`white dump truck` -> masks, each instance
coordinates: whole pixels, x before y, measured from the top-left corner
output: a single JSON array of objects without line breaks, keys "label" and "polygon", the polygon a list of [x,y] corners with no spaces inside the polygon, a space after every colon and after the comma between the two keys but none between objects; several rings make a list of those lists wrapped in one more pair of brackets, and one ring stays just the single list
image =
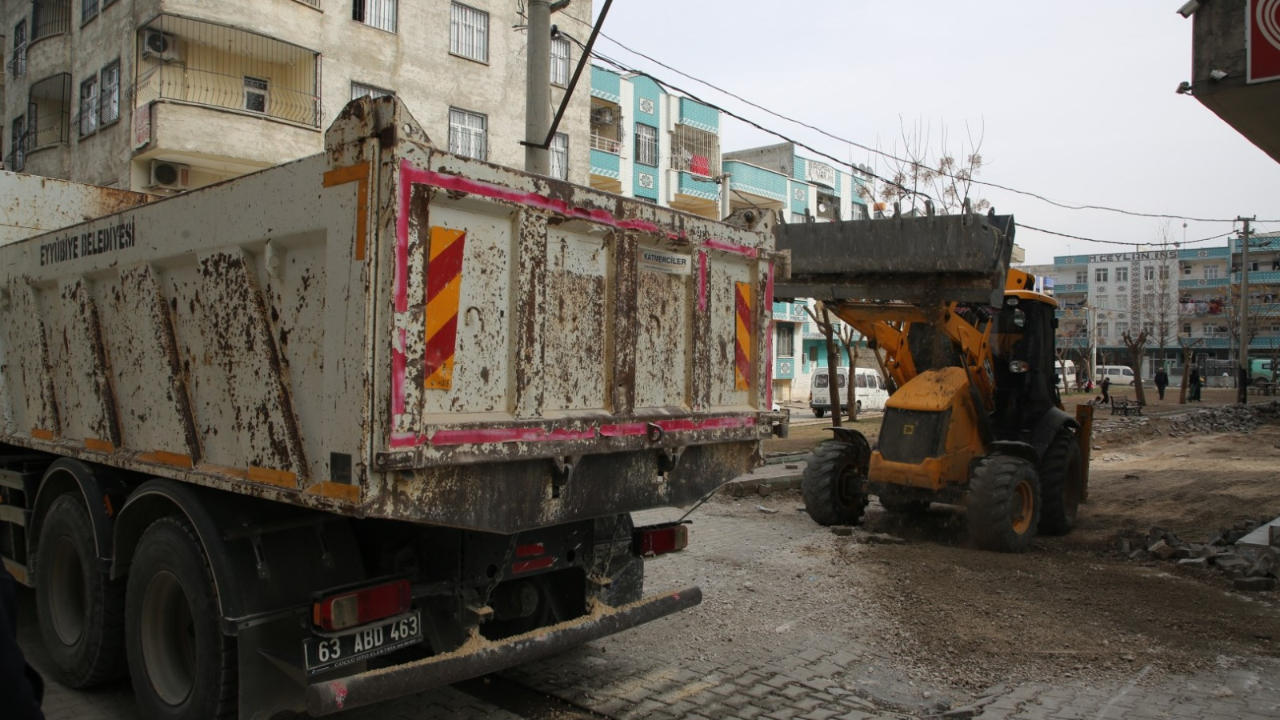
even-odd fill
[{"label": "white dump truck", "polygon": [[[0,250],[0,555],[8,572],[35,589],[40,628],[61,682],[88,687],[129,673],[144,718],[270,717],[282,711],[334,712],[508,667],[690,607],[701,600],[697,587],[643,597],[643,557],[683,548],[685,526],[632,527],[631,511],[689,503],[759,463],[759,440],[785,429],[785,417],[771,413],[769,328],[776,253],[769,227],[726,224],[441,152],[394,97],[349,104],[327,133],[325,153],[164,200],[88,187],[50,226],[13,217],[51,212],[48,203],[5,206],[9,231]],[[21,195],[32,178],[0,176],[0,196]]]}]

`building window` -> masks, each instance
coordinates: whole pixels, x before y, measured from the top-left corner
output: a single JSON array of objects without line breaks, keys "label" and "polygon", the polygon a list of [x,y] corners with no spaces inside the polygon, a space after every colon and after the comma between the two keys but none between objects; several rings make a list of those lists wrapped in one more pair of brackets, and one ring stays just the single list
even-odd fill
[{"label": "building window", "polygon": [[25,166],[25,152],[27,140],[25,130],[25,116],[18,116],[12,121],[11,132],[10,154],[5,159],[5,164],[10,171],[22,171]]},{"label": "building window", "polygon": [[266,114],[268,109],[268,80],[244,75],[243,79],[244,91],[244,109],[253,112]]},{"label": "building window", "polygon": [[81,82],[79,108],[79,133],[82,138],[96,131],[98,115],[98,78],[96,75]]},{"label": "building window", "polygon": [[1080,271],[1076,271],[1075,280],[1075,284],[1085,284],[1088,282],[1087,277],[1087,271],[1082,270]]},{"label": "building window", "polygon": [[1105,295],[1097,295],[1096,298],[1096,307],[1103,309],[1107,309],[1109,302],[1109,296]]},{"label": "building window", "polygon": [[656,167],[658,163],[658,147],[657,128],[637,122],[636,127],[636,162],[642,164]]},{"label": "building window", "polygon": [[451,107],[449,114],[449,152],[481,160],[487,158],[486,135],[487,118],[483,115]]},{"label": "building window", "polygon": [[15,25],[13,39],[13,51],[7,68],[13,78],[25,76],[27,43],[27,25],[24,18]]},{"label": "building window", "polygon": [[777,356],[781,358],[790,358],[794,356],[794,325],[787,323],[779,323],[777,326]]},{"label": "building window", "polygon": [[99,122],[102,127],[119,120],[120,89],[120,61],[116,60],[102,69],[101,74],[101,95],[99,115]]},{"label": "building window", "polygon": [[1098,322],[1096,326],[1097,330],[1097,335],[1101,338],[1105,338],[1109,337],[1109,322]]},{"label": "building window", "polygon": [[1206,279],[1216,279],[1219,275],[1219,265],[1214,264],[1204,266],[1203,273],[1203,277]]},{"label": "building window", "polygon": [[563,87],[568,85],[570,74],[570,44],[568,38],[562,37],[552,37],[551,46],[551,71],[550,76],[552,84]]},{"label": "building window", "polygon": [[1108,268],[1095,268],[1095,282],[1108,282]]},{"label": "building window", "polygon": [[671,143],[670,162],[672,169],[704,177],[713,177],[720,174],[719,159],[720,155],[718,135],[683,124],[677,124],[670,136]]},{"label": "building window", "polygon": [[1116,282],[1128,282],[1129,278],[1129,267],[1117,267],[1116,269],[1115,278]]},{"label": "building window", "polygon": [[1192,332],[1192,325],[1188,323],[1182,325],[1182,331],[1185,335],[1190,336]]},{"label": "building window", "polygon": [[1127,322],[1121,321],[1116,322],[1116,337],[1122,339],[1123,339],[1124,335],[1129,332],[1129,326]]},{"label": "building window", "polygon": [[451,4],[450,29],[450,53],[481,62],[488,62],[488,13],[459,3],[455,2]]},{"label": "building window", "polygon": [[551,176],[563,180],[568,180],[568,148],[569,140],[567,134],[561,133],[556,133],[549,148],[551,172]]},{"label": "building window", "polygon": [[99,7],[98,0],[81,0],[82,10],[82,24],[87,22],[98,15]]},{"label": "building window", "polygon": [[1192,269],[1190,264],[1185,264],[1182,266],[1184,275],[1192,275]]},{"label": "building window", "polygon": [[394,33],[397,28],[398,0],[354,0],[353,7],[353,19],[364,24],[386,31]]},{"label": "building window", "polygon": [[368,97],[375,98],[391,96],[395,95],[394,91],[382,89],[373,86],[361,84],[353,81],[351,84],[351,100],[355,100],[364,97]]},{"label": "building window", "polygon": [[1153,281],[1155,278],[1155,266],[1144,266],[1143,271],[1143,279],[1146,281]]}]

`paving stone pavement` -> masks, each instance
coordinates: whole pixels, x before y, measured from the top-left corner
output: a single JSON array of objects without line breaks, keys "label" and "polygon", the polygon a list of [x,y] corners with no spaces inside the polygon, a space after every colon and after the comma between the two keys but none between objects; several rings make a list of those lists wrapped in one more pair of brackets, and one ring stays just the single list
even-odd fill
[{"label": "paving stone pavement", "polygon": [[[734,651],[673,649],[672,635],[694,635],[708,618],[689,611],[505,673],[509,679],[608,717],[624,720],[690,718],[694,720],[729,718],[780,720],[855,720],[929,717],[988,720],[1226,719],[1257,720],[1280,718],[1280,661],[1266,660],[1208,675],[1158,677],[1148,668],[1137,668],[1129,681],[1096,686],[1077,681],[990,688],[981,698],[923,686],[891,672],[884,657],[858,638],[844,635],[838,622],[823,631],[783,631]],[[752,563],[772,557],[785,542],[785,525],[762,513],[758,518],[697,514],[689,550],[651,562],[647,571],[652,591],[675,587],[694,577],[725,592],[724,574],[751,572]],[[516,720],[520,717],[451,688],[428,691],[334,717],[380,719],[490,718]],[[50,720],[133,720],[137,711],[127,681],[93,692],[72,691],[51,681],[44,708]],[[47,665],[31,608],[34,595],[22,592],[19,640],[37,667]],[[641,514],[639,523],[675,518],[678,512],[667,510]],[[793,581],[756,572],[753,583]],[[790,616],[785,607],[777,609],[779,628],[787,627]],[[715,612],[734,612],[719,604]]]}]

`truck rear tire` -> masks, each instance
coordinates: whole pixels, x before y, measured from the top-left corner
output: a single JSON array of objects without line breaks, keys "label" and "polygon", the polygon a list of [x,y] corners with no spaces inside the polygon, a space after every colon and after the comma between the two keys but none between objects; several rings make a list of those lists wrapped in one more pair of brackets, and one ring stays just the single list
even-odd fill
[{"label": "truck rear tire", "polygon": [[43,520],[36,555],[36,600],[39,623],[45,646],[59,681],[70,687],[81,689],[95,686],[124,675],[124,584],[110,579],[98,558],[92,524],[78,494],[67,493],[54,500]]},{"label": "truck rear tire", "polygon": [[802,493],[806,510],[812,519],[821,526],[858,524],[869,502],[864,486],[869,456],[869,448],[839,440],[828,440],[821,443],[810,456],[802,481]]},{"label": "truck rear tire", "polygon": [[188,720],[233,716],[237,709],[237,652],[235,638],[223,636],[219,624],[219,607],[210,569],[201,545],[191,526],[175,516],[156,520],[141,536],[129,572],[126,600],[126,629],[128,662],[140,715],[149,720]]},{"label": "truck rear tire", "polygon": [[1074,528],[1083,491],[1082,466],[1079,447],[1075,435],[1068,429],[1062,428],[1047,449],[1041,462],[1042,506],[1038,529],[1040,535],[1065,535]]},{"label": "truck rear tire", "polygon": [[814,408],[814,413],[816,418],[823,418],[825,414],[825,409],[821,408]]},{"label": "truck rear tire", "polygon": [[980,460],[972,472],[969,489],[968,520],[969,533],[976,546],[984,550],[1012,553],[1021,553],[1028,550],[1035,535],[1041,509],[1040,481],[1034,465],[1025,459],[1009,455],[991,455]]}]

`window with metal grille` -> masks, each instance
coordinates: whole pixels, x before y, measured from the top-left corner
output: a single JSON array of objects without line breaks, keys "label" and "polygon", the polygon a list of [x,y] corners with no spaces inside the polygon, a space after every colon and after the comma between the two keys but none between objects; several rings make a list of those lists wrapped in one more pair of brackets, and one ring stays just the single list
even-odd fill
[{"label": "window with metal grille", "polygon": [[488,34],[489,16],[486,12],[455,2],[451,4],[450,29],[450,53],[481,62],[488,62]]},{"label": "window with metal grille", "polygon": [[11,136],[10,153],[5,159],[5,165],[9,170],[22,171],[25,166],[25,153],[27,141],[24,116],[18,116],[13,121],[11,127]]},{"label": "window with metal grille", "polygon": [[794,356],[794,325],[787,323],[780,323],[776,325],[777,333],[777,342],[776,352],[778,357],[783,358],[790,358]]},{"label": "window with metal grille", "polygon": [[551,176],[557,178],[564,180],[568,180],[568,136],[563,133],[556,133],[549,148],[551,172]]},{"label": "window with metal grille", "polygon": [[99,112],[99,123],[104,126],[119,119],[120,87],[120,61],[116,60],[102,69],[101,74],[101,94]]},{"label": "window with metal grille", "polygon": [[372,27],[393,33],[397,31],[398,0],[353,0],[353,19]]},{"label": "window with metal grille", "polygon": [[82,23],[87,22],[98,14],[99,10],[99,5],[98,0],[82,0]]},{"label": "window with metal grille", "polygon": [[551,68],[550,79],[552,84],[559,86],[567,86],[570,78],[570,44],[568,39],[563,37],[553,37],[551,43]]},{"label": "window with metal grille", "polygon": [[93,133],[97,130],[98,108],[98,79],[96,75],[81,82],[79,108],[79,135],[83,137]]},{"label": "window with metal grille", "polygon": [[636,123],[636,163],[657,167],[658,162],[658,137],[656,128],[645,124]]},{"label": "window with metal grille", "polygon": [[12,77],[16,78],[25,75],[26,67],[27,35],[27,25],[24,18],[15,25],[13,39],[13,51],[8,65],[8,69]]},{"label": "window with metal grille", "polygon": [[269,83],[267,79],[243,76],[244,88],[244,109],[256,113],[267,113],[269,102]]},{"label": "window with metal grille", "polygon": [[671,143],[670,165],[672,169],[704,177],[714,177],[720,173],[720,160],[719,139],[717,135],[685,124],[677,124],[670,135]]},{"label": "window with metal grille", "polygon": [[353,81],[351,84],[351,100],[355,100],[367,96],[373,98],[392,96],[396,95],[394,91],[383,89],[368,85],[361,84]]},{"label": "window with metal grille", "polygon": [[487,119],[485,115],[451,107],[449,114],[449,152],[481,160],[486,159],[487,153],[486,131]]}]

